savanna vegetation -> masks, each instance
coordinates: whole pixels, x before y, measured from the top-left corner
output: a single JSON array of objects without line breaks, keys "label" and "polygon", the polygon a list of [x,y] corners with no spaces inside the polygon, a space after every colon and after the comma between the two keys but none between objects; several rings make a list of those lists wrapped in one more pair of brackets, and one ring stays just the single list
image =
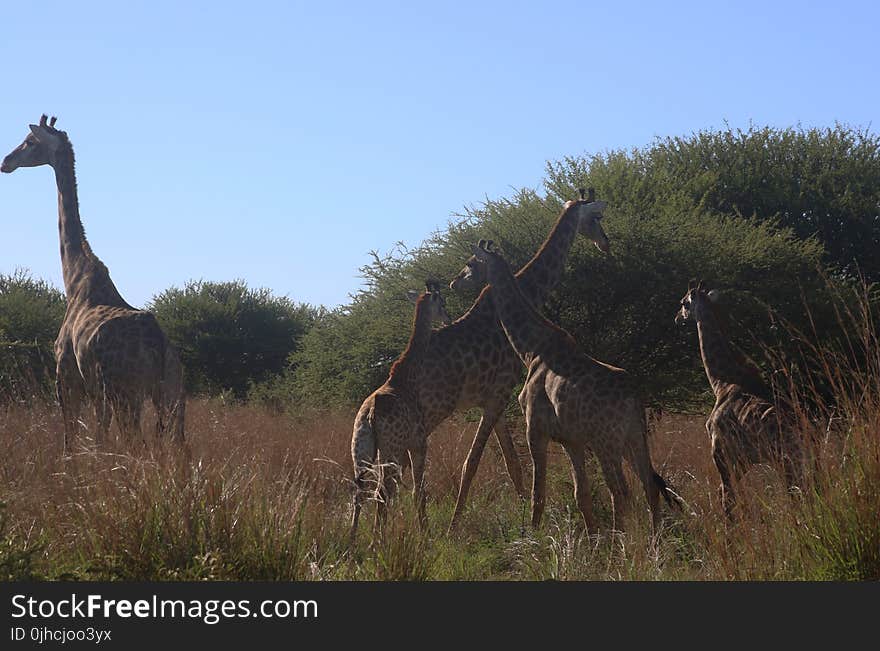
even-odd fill
[{"label": "savanna vegetation", "polygon": [[[839,125],[828,129],[729,129],[661,139],[642,149],[576,156],[548,163],[543,187],[471,206],[416,248],[398,247],[363,268],[364,285],[347,306],[328,310],[300,304],[239,282],[191,282],[156,295],[150,306],[181,353],[190,395],[186,455],[171,447],[116,441],[105,451],[60,455],[61,423],[53,397],[52,344],[64,311],[64,294],[22,271],[0,278],[0,578],[245,579],[369,578],[880,579],[880,365],[876,328],[880,250],[880,139],[870,132]],[[566,329],[595,357],[625,368],[639,379],[651,404],[665,413],[651,424],[652,457],[688,505],[681,514],[669,514],[654,545],[648,542],[645,509],[635,509],[624,533],[610,532],[610,503],[597,466],[590,471],[602,534],[587,536],[580,530],[566,466],[557,459],[548,488],[550,508],[543,531],[527,529],[527,506],[516,499],[495,450],[487,451],[461,533],[446,537],[460,468],[475,427],[464,414],[449,421],[431,439],[428,466],[430,535],[412,526],[412,505],[404,498],[383,541],[370,549],[368,530],[352,551],[347,548],[347,511],[350,498],[348,447],[353,410],[385,377],[408,337],[412,311],[404,293],[430,277],[454,277],[479,238],[492,238],[515,267],[534,254],[565,202],[581,187],[591,187],[609,204],[603,224],[612,242],[612,254],[602,254],[582,240],[573,248],[564,278],[543,311]],[[731,336],[761,366],[815,454],[815,473],[799,495],[787,496],[771,467],[750,472],[738,522],[729,525],[721,512],[703,419],[712,399],[699,359],[695,333],[672,325],[679,300],[694,276],[722,290]],[[449,313],[462,314],[476,296],[448,296]]]}]

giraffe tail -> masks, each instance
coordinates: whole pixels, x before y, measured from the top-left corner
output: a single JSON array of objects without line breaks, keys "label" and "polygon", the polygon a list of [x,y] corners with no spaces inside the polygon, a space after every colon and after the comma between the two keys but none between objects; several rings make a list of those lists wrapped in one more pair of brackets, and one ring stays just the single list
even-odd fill
[{"label": "giraffe tail", "polygon": [[[686,504],[683,499],[679,496],[669,484],[652,466],[649,459],[648,462],[653,482],[666,502],[670,507],[682,510]],[[643,409],[641,415],[645,449],[648,450],[648,420],[647,415]],[[657,419],[657,414],[662,413],[660,409],[656,408],[651,410]]]},{"label": "giraffe tail", "polygon": [[671,507],[678,509],[682,509],[684,505],[684,501],[682,499],[670,486],[664,478],[655,471],[653,471],[653,480],[667,504]]},{"label": "giraffe tail", "polygon": [[374,470],[373,466],[377,455],[377,442],[374,424],[374,415],[375,403],[373,402],[368,406],[362,407],[357,416],[354,425],[351,446],[351,450],[355,481],[358,490],[362,489],[368,475]]},{"label": "giraffe tail", "polygon": [[370,399],[369,404],[363,404],[356,417],[352,435],[351,448],[354,476],[354,494],[350,532],[350,543],[354,545],[362,503],[368,493],[367,482],[371,476],[375,477],[377,482],[379,478],[375,464],[377,453],[377,440],[374,425],[374,413],[375,401]]}]

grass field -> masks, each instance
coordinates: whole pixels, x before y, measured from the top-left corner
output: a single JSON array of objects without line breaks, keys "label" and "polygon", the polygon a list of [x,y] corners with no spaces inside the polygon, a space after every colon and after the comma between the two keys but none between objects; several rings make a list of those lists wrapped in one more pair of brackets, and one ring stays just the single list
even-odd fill
[{"label": "grass field", "polygon": [[[372,544],[372,504],[354,549],[347,547],[351,465],[348,451],[352,413],[294,419],[250,406],[226,405],[218,401],[192,400],[188,412],[186,451],[169,444],[111,441],[101,452],[93,452],[87,431],[79,441],[82,452],[62,458],[60,414],[55,406],[8,408],[0,414],[0,579],[79,579],[122,580],[497,579],[680,580],[723,579],[880,579],[880,417],[875,403],[828,429],[827,423],[815,424],[817,467],[809,487],[789,498],[774,468],[756,466],[742,482],[741,511],[735,523],[726,522],[717,494],[718,477],[711,461],[703,417],[666,415],[651,424],[652,455],[656,466],[688,504],[681,513],[664,508],[664,522],[655,542],[650,541],[647,507],[638,485],[629,476],[635,507],[620,531],[613,530],[610,497],[597,466],[591,463],[595,510],[602,528],[598,535],[584,535],[573,499],[568,464],[559,447],[552,446],[547,510],[541,531],[528,528],[528,505],[516,498],[496,445],[487,447],[461,528],[450,536],[446,531],[454,505],[459,473],[477,423],[452,418],[431,436],[427,474],[429,532],[424,536],[416,526],[408,492],[394,505],[384,540]],[[521,446],[521,459],[529,477],[528,452]]]}]

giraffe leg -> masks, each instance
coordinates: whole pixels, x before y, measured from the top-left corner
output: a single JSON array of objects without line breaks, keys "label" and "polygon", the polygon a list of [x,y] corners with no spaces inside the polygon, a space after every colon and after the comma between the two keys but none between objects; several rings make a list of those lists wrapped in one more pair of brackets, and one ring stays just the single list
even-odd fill
[{"label": "giraffe leg", "polygon": [[655,478],[659,476],[655,472],[649,458],[646,469],[641,469],[639,474],[651,513],[652,525],[652,529],[655,534],[659,531],[660,517],[660,485]]},{"label": "giraffe leg", "polygon": [[186,403],[186,398],[182,391],[178,395],[170,411],[170,424],[175,441],[182,445],[185,445],[185,436],[184,432]]},{"label": "giraffe leg", "polygon": [[419,523],[420,527],[423,532],[427,532],[426,501],[426,493],[424,481],[424,474],[426,455],[426,444],[410,451],[410,457],[412,465],[413,491],[413,499],[417,509]]},{"label": "giraffe leg", "polygon": [[350,541],[350,545],[354,543],[356,536],[361,509],[367,493],[366,487],[367,481],[367,476],[370,471],[369,469],[363,469],[357,473],[355,480],[355,487],[354,492],[352,514],[349,537]]},{"label": "giraffe leg", "polygon": [[160,387],[155,387],[151,395],[151,399],[156,415],[156,421],[154,433],[154,437],[158,441],[169,427],[170,421],[170,414],[163,399],[162,391]]},{"label": "giraffe leg", "polygon": [[505,415],[501,413],[496,422],[494,428],[495,435],[500,445],[508,474],[520,499],[526,499],[528,495],[523,481],[521,465],[519,459],[510,430],[509,424]]},{"label": "giraffe leg", "polygon": [[[356,535],[360,513],[368,492],[377,497],[379,485],[381,469],[376,464],[377,452],[374,435],[370,423],[359,418],[353,433],[351,448],[352,461],[354,472],[354,490],[351,525],[350,530],[350,544],[354,543]],[[372,490],[368,490],[367,485],[375,478],[375,483]]]},{"label": "giraffe leg", "polygon": [[549,438],[527,423],[527,432],[530,452],[533,464],[532,503],[532,527],[537,529],[540,525],[545,505],[547,461],[547,450],[549,442]]},{"label": "giraffe leg", "polygon": [[453,516],[449,528],[450,532],[454,530],[465,507],[470,486],[479,464],[485,445],[497,419],[497,413],[485,410],[479,424],[471,447],[462,468],[462,476]]},{"label": "giraffe leg", "polygon": [[381,457],[376,469],[377,475],[377,486],[375,494],[376,504],[376,509],[374,521],[373,532],[374,541],[383,533],[384,525],[387,518],[387,506],[389,498],[389,487],[387,483],[390,470],[381,463]]},{"label": "giraffe leg", "polygon": [[782,462],[782,466],[787,489],[790,495],[795,495],[794,488],[804,489],[806,480],[807,468],[806,450],[800,441],[794,440],[794,435],[791,435],[788,441],[784,442],[781,452]]},{"label": "giraffe leg", "polygon": [[585,453],[583,445],[565,444],[564,448],[570,459],[574,484],[574,495],[585,524],[588,533],[596,530],[595,521],[593,513],[589,482],[585,466]]},{"label": "giraffe leg", "polygon": [[621,457],[613,457],[607,454],[599,455],[599,459],[605,479],[612,496],[614,519],[614,529],[622,530],[624,520],[629,509],[630,496],[629,490],[623,470]]},{"label": "giraffe leg", "polygon": [[114,399],[114,415],[117,419],[117,424],[121,435],[130,439],[138,440],[145,444],[141,429],[141,415],[142,405],[139,401],[128,396],[121,397]]},{"label": "giraffe leg", "polygon": [[183,444],[185,440],[184,434],[185,400],[182,396],[176,400],[172,400],[165,394],[158,397],[154,396],[152,401],[156,412],[156,421],[154,433],[155,439],[159,440],[168,434],[178,444]]},{"label": "giraffe leg", "polygon": [[396,495],[402,473],[401,466],[394,462],[389,463],[380,459],[380,470],[381,476],[377,504],[376,517],[374,525],[374,535],[380,535],[383,533],[387,519],[387,512]]},{"label": "giraffe leg", "polygon": [[61,364],[59,364],[56,373],[56,396],[61,408],[64,427],[63,454],[69,454],[72,450],[72,446],[75,439],[78,426],[78,420],[83,398],[83,391],[79,383],[65,379]]},{"label": "giraffe leg", "polygon": [[[165,349],[162,379],[154,391],[154,400],[159,402],[164,419],[163,432],[168,432],[177,443],[184,444],[185,406],[186,399],[183,383],[183,373],[178,354],[170,345],[166,345]],[[160,413],[158,405],[156,413]]]},{"label": "giraffe leg", "polygon": [[736,500],[732,485],[732,473],[726,457],[717,447],[713,452],[713,458],[717,469],[721,478],[721,484],[719,490],[720,497],[722,505],[729,520],[733,520],[734,509]]},{"label": "giraffe leg", "polygon": [[97,428],[95,434],[95,445],[99,448],[103,445],[108,435],[112,418],[113,412],[110,401],[102,391],[95,404],[95,410],[97,418]]}]

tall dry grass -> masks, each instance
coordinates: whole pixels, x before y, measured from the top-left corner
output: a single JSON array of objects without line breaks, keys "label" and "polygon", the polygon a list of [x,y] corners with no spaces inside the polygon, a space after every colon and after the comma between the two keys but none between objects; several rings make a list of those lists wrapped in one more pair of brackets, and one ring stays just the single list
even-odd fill
[{"label": "tall dry grass", "polygon": [[639,497],[623,533],[611,531],[610,501],[597,466],[591,466],[597,514],[605,528],[599,536],[583,534],[564,457],[556,450],[549,485],[550,504],[545,529],[533,533],[527,526],[527,506],[514,497],[497,450],[488,448],[462,528],[450,537],[444,533],[454,504],[459,468],[476,425],[452,421],[432,438],[428,471],[430,533],[423,535],[416,526],[412,505],[405,495],[393,510],[385,537],[373,546],[366,526],[354,550],[347,549],[350,490],[348,448],[350,420],[346,414],[296,421],[252,408],[197,400],[191,405],[187,454],[172,445],[113,442],[96,454],[84,437],[82,451],[62,458],[59,414],[51,408],[8,410],[0,423],[0,489],[5,508],[0,514],[0,566],[5,578],[59,578],[149,580],[200,579],[574,579],[880,579],[878,523],[880,468],[875,421],[848,429],[847,438],[820,450],[814,487],[790,498],[774,468],[755,467],[742,481],[739,518],[728,523],[717,497],[718,478],[712,465],[702,417],[666,416],[653,425],[653,458],[689,506],[680,514],[669,513],[655,542],[651,540],[645,501]]},{"label": "tall dry grass", "polygon": [[412,504],[405,492],[392,511],[384,538],[373,542],[369,526],[363,527],[356,545],[348,548],[348,521],[351,496],[349,445],[353,413],[286,417],[251,406],[229,405],[217,400],[193,400],[188,409],[186,449],[158,442],[111,441],[97,453],[85,427],[76,453],[62,457],[62,424],[56,406],[9,404],[0,415],[0,578],[52,578],[151,580],[202,579],[366,579],[370,580],[429,579],[750,579],[880,580],[880,357],[867,294],[841,308],[842,346],[817,348],[803,332],[799,359],[779,360],[780,400],[812,455],[810,479],[790,495],[773,465],[754,466],[739,484],[738,512],[732,522],[726,518],[718,496],[719,479],[711,460],[704,416],[666,415],[650,424],[653,463],[687,503],[683,512],[667,512],[656,538],[651,536],[647,506],[630,476],[635,505],[620,531],[612,531],[610,499],[597,464],[589,462],[600,534],[587,535],[582,530],[567,465],[560,448],[552,448],[546,524],[540,531],[529,530],[528,505],[515,498],[497,448],[487,447],[461,528],[453,536],[445,533],[453,509],[460,471],[477,423],[453,418],[431,436],[427,473],[429,532],[417,528]]}]

